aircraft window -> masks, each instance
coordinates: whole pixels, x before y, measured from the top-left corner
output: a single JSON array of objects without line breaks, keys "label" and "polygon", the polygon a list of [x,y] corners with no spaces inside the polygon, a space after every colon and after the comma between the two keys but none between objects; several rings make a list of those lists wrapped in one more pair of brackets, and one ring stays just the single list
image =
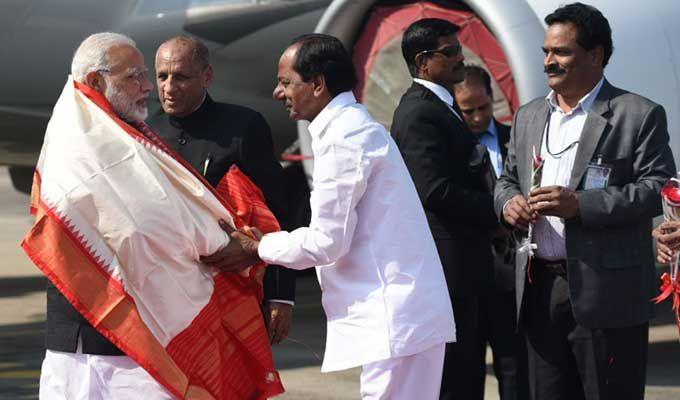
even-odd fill
[{"label": "aircraft window", "polygon": [[189,0],[142,0],[137,2],[137,5],[135,10],[135,14],[142,15],[155,14],[160,13],[164,13],[183,10],[187,8],[187,4]]},{"label": "aircraft window", "polygon": [[196,7],[218,5],[231,5],[264,4],[271,3],[271,0],[138,0],[135,10],[135,14],[143,15],[181,11],[192,7]]},{"label": "aircraft window", "polygon": [[244,4],[261,4],[270,3],[270,0],[189,0],[191,6],[219,5]]}]

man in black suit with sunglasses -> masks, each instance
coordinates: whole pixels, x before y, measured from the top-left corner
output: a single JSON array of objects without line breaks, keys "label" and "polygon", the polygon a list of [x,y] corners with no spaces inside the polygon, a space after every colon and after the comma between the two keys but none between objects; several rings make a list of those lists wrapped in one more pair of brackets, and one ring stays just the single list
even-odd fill
[{"label": "man in black suit with sunglasses", "polygon": [[464,59],[456,33],[460,29],[453,23],[440,19],[422,19],[414,23],[405,31],[402,42],[402,52],[414,82],[403,96],[395,112],[391,130],[418,191],[440,256],[453,306],[457,343],[447,343],[440,399],[483,399],[484,390],[485,362],[482,355],[485,350],[485,336],[480,320],[480,298],[488,293],[493,284],[492,233],[498,223],[493,210],[492,188],[488,178],[491,173],[488,156],[475,137],[467,128],[453,99],[454,85],[464,79]]}]

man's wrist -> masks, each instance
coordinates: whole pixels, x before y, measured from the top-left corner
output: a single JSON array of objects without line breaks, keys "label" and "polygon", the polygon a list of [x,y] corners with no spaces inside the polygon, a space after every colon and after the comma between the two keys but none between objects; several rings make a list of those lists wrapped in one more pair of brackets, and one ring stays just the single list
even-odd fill
[{"label": "man's wrist", "polygon": [[503,220],[504,218],[506,209],[510,202],[511,202],[512,198],[508,200],[503,204],[502,210]]},{"label": "man's wrist", "polygon": [[575,215],[575,217],[579,217],[580,215],[580,210],[579,197],[578,192],[575,191],[574,194],[576,206]]},{"label": "man's wrist", "polygon": [[575,208],[572,215],[568,217],[570,218],[569,219],[575,218],[579,218],[580,216],[580,208],[578,192],[576,191],[572,191],[571,194],[573,196],[574,200]]},{"label": "man's wrist", "polygon": [[246,252],[257,262],[261,262],[262,261],[258,254],[259,241],[258,241],[253,240],[249,242],[245,248]]}]

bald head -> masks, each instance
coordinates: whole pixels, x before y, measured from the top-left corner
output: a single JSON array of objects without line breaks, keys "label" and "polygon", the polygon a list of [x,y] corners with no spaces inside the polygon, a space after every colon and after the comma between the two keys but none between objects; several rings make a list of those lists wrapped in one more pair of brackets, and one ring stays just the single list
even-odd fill
[{"label": "bald head", "polygon": [[209,62],[209,52],[206,46],[200,40],[187,36],[179,36],[168,40],[158,48],[155,61],[157,86],[160,101],[165,113],[179,117],[188,116],[200,107],[213,78],[213,72]]},{"label": "bald head", "polygon": [[491,79],[489,73],[481,67],[476,65],[466,65],[464,68],[464,73],[465,77],[463,81],[456,85],[456,89],[483,89],[489,97],[493,97],[491,83]]},{"label": "bald head", "polygon": [[187,57],[192,64],[198,68],[202,68],[209,65],[209,51],[206,45],[201,41],[193,37],[183,35],[174,37],[161,44],[157,52],[157,57],[162,51],[166,54],[167,51],[173,52],[177,54],[182,54],[183,57]]}]

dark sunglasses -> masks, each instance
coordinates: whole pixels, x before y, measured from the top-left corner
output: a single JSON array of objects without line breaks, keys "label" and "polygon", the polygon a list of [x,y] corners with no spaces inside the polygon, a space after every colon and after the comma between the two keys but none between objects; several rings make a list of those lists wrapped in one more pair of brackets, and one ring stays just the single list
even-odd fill
[{"label": "dark sunglasses", "polygon": [[453,44],[440,49],[438,49],[421,51],[418,55],[423,54],[435,54],[439,53],[446,57],[451,57],[456,56],[460,54],[462,50],[461,44]]}]

